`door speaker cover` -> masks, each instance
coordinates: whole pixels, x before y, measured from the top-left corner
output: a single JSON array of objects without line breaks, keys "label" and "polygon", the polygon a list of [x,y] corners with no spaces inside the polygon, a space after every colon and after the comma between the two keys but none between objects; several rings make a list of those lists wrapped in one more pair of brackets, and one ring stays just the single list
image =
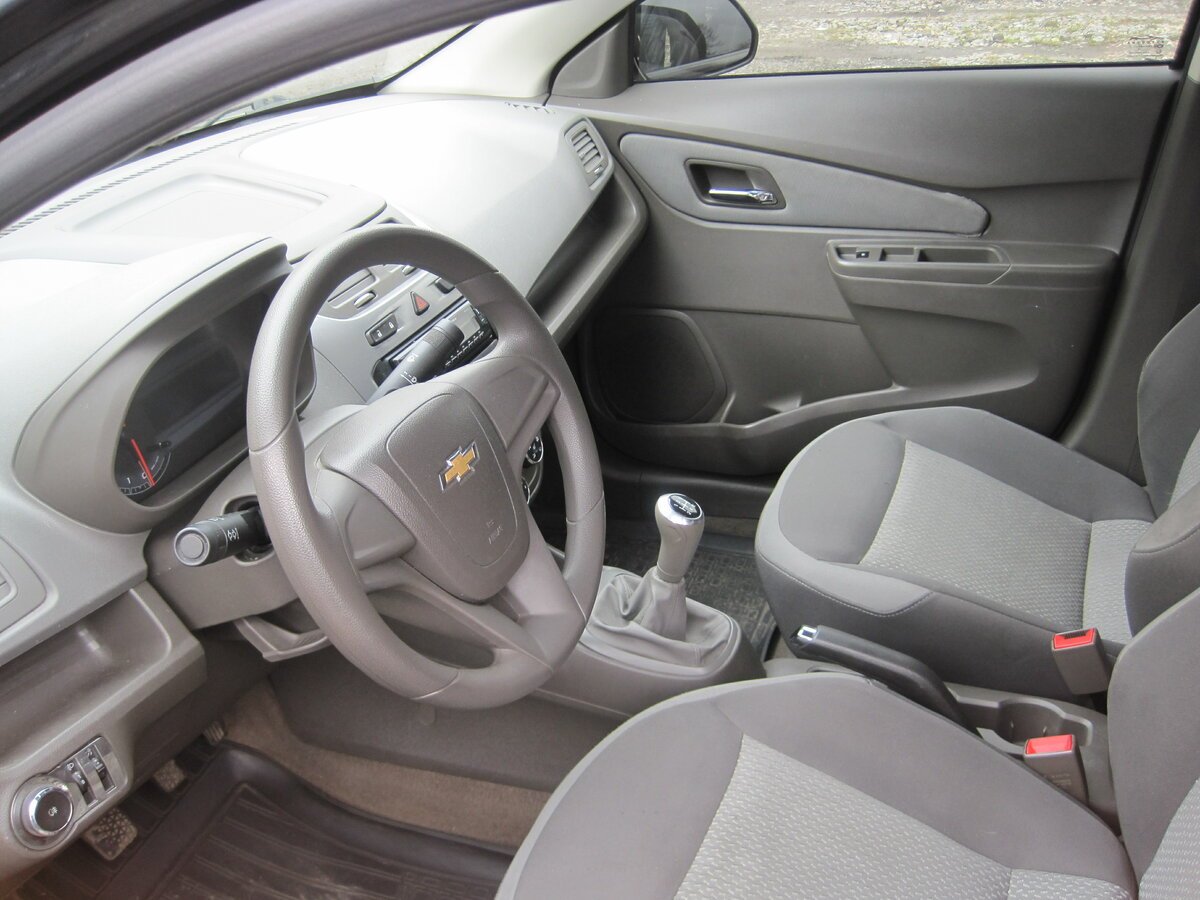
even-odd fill
[{"label": "door speaker cover", "polygon": [[616,415],[626,420],[640,423],[673,424],[707,421],[723,402],[727,392],[726,385],[709,344],[693,320],[685,314],[672,310],[616,310],[602,317],[595,330],[595,367],[605,400]]}]

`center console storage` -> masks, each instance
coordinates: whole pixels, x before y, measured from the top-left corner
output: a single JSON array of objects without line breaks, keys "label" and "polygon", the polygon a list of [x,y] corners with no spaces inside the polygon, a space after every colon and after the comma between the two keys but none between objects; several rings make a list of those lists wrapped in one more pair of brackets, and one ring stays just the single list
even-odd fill
[{"label": "center console storage", "polygon": [[1116,804],[1108,748],[1107,716],[1095,710],[1062,701],[1013,694],[954,684],[948,686],[969,724],[978,731],[984,741],[1018,760],[1022,760],[1026,742],[1033,739],[1056,735],[1072,735],[1079,750],[1087,786],[1088,805],[1110,825],[1117,826]]}]

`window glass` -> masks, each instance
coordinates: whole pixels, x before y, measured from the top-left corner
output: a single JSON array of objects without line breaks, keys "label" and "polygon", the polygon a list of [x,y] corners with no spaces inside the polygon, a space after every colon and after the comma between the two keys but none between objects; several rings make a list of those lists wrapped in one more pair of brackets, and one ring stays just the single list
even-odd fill
[{"label": "window glass", "polygon": [[355,88],[382,84],[433,54],[465,29],[457,28],[437,32],[363,54],[286,81],[265,92],[252,96],[217,114],[184,130],[183,134],[254,115],[284,106]]},{"label": "window glass", "polygon": [[957,2],[953,0],[913,0],[896,3],[880,3],[863,0],[812,2],[805,0],[739,0],[760,31],[756,59],[737,71],[737,75],[849,70],[1098,63],[1159,62],[1173,60],[1192,0],[1111,0],[1092,3],[1079,0],[993,0],[982,2]]}]

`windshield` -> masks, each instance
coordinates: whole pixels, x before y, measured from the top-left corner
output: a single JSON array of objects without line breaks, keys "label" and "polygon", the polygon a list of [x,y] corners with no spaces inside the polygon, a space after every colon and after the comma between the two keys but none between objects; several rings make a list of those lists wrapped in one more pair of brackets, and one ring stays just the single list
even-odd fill
[{"label": "windshield", "polygon": [[276,108],[310,100],[352,89],[384,84],[431,55],[466,29],[461,27],[437,32],[364,54],[286,81],[262,93],[243,100],[237,104],[184,130],[181,134],[189,134],[217,124],[225,123]]}]

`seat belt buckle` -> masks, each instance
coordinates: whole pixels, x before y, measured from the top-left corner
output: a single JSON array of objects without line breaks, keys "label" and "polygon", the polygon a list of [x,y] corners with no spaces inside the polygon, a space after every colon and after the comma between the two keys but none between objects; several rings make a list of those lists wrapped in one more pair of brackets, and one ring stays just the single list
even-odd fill
[{"label": "seat belt buckle", "polygon": [[1068,689],[1078,695],[1106,692],[1109,681],[1109,667],[1107,657],[1102,646],[1098,629],[1092,627],[1056,634],[1052,637],[1052,656],[1060,674]]},{"label": "seat belt buckle", "polygon": [[1086,804],[1088,793],[1080,750],[1074,735],[1066,734],[1040,737],[1027,740],[1024,748],[1023,759],[1029,767],[1065,792]]}]

